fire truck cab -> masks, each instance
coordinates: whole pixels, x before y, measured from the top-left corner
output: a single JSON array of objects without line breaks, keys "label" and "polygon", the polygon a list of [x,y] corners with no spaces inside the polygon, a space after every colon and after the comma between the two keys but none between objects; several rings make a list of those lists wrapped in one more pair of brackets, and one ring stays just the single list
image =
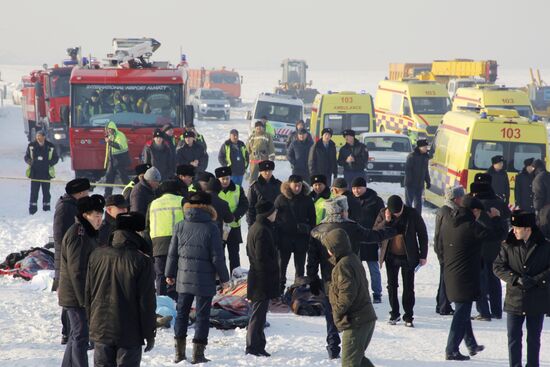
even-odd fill
[{"label": "fire truck cab", "polygon": [[138,57],[135,58],[139,65],[126,61],[134,59],[130,57],[122,64],[101,68],[84,68],[78,67],[73,70],[70,80],[71,92],[70,145],[73,169],[76,177],[85,177],[97,179],[104,175],[104,166],[106,150],[105,141],[105,126],[112,120],[127,137],[131,164],[130,169],[140,163],[142,151],[146,142],[151,139],[155,129],[169,123],[175,127],[175,136],[179,137],[186,122],[191,125],[193,121],[192,107],[186,107],[186,87],[187,75],[185,69],[172,67],[163,62],[161,67],[146,62]]}]

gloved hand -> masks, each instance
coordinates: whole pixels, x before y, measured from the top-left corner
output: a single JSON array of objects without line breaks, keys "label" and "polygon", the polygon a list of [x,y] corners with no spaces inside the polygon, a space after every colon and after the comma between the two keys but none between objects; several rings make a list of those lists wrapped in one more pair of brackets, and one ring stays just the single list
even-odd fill
[{"label": "gloved hand", "polygon": [[297,226],[297,232],[300,234],[309,234],[311,230],[311,226],[305,223],[298,223]]},{"label": "gloved hand", "polygon": [[426,183],[426,189],[430,189],[431,187],[431,183]]},{"label": "gloved hand", "polygon": [[531,289],[537,285],[536,281],[531,277],[526,275],[523,275],[517,279],[517,285],[523,290],[527,290]]},{"label": "gloved hand", "polygon": [[319,278],[315,278],[314,280],[310,282],[310,291],[313,295],[318,296],[320,295],[322,288],[321,280]]},{"label": "gloved hand", "polygon": [[146,339],[146,346],[144,350],[145,354],[146,353],[150,351],[154,348],[155,342],[155,338],[153,337]]}]

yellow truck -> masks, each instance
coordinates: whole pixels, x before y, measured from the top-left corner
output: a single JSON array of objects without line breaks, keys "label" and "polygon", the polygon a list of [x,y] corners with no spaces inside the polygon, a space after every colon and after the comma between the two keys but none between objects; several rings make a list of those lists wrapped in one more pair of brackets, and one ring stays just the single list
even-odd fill
[{"label": "yellow truck", "polygon": [[319,94],[315,98],[312,108],[309,126],[310,131],[315,141],[321,138],[321,133],[324,128],[331,128],[333,131],[333,139],[338,149],[346,143],[341,133],[347,129],[353,129],[358,135],[367,132],[373,132],[375,127],[375,117],[373,100],[371,95],[366,93],[344,92]]},{"label": "yellow truck", "polygon": [[470,111],[454,111],[446,114],[433,142],[431,149],[433,156],[429,164],[429,169],[431,180],[431,187],[424,192],[427,201],[439,207],[443,205],[445,189],[450,187],[462,186],[467,192],[477,173],[486,172],[491,165],[491,158],[497,155],[503,155],[507,164],[507,170],[510,182],[511,192],[510,203],[515,204],[514,193],[516,175],[523,169],[525,159],[532,158],[545,160],[548,167],[548,141],[546,128],[543,123],[519,116],[517,111],[506,109],[483,109],[478,112]]},{"label": "yellow truck", "polygon": [[515,88],[509,88],[501,86],[489,85],[476,85],[478,86],[467,88],[462,88],[458,89],[453,99],[453,111],[469,108],[500,108],[516,110],[520,116],[524,117],[531,118],[534,114],[528,95],[522,90]]},{"label": "yellow truck", "polygon": [[413,142],[421,138],[432,139],[445,113],[451,109],[451,103],[444,85],[436,82],[416,80],[395,81],[385,80],[380,82],[378,86],[375,99],[376,127],[377,131],[386,132],[407,133]]}]

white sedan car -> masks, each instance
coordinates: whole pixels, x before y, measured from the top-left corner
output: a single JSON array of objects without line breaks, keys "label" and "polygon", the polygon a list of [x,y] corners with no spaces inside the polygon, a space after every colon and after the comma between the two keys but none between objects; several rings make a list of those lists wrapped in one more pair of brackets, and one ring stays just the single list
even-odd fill
[{"label": "white sedan car", "polygon": [[405,170],[405,164],[408,154],[413,151],[412,144],[408,136],[392,133],[364,133],[360,135],[360,139],[366,146],[369,152],[369,161],[367,165],[367,177],[370,182],[398,182],[403,185]]}]

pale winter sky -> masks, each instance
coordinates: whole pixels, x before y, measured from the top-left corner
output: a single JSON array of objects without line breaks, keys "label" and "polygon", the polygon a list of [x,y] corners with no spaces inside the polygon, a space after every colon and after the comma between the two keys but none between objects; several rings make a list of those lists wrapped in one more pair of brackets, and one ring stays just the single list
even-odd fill
[{"label": "pale winter sky", "polygon": [[110,50],[112,37],[154,37],[163,44],[154,58],[177,62],[181,45],[192,67],[211,67],[224,65],[244,69],[278,69],[281,60],[288,57],[307,59],[311,69],[338,70],[386,70],[388,62],[426,62],[435,59],[465,58],[496,59],[503,68],[525,68],[530,66],[550,69],[550,49],[547,44],[550,33],[550,0],[513,1],[479,0],[385,0],[381,1],[369,0],[158,0],[93,0],[89,1],[61,0],[7,0],[0,3],[0,64],[52,64],[64,58],[66,47],[81,45],[85,53],[101,58]]}]

